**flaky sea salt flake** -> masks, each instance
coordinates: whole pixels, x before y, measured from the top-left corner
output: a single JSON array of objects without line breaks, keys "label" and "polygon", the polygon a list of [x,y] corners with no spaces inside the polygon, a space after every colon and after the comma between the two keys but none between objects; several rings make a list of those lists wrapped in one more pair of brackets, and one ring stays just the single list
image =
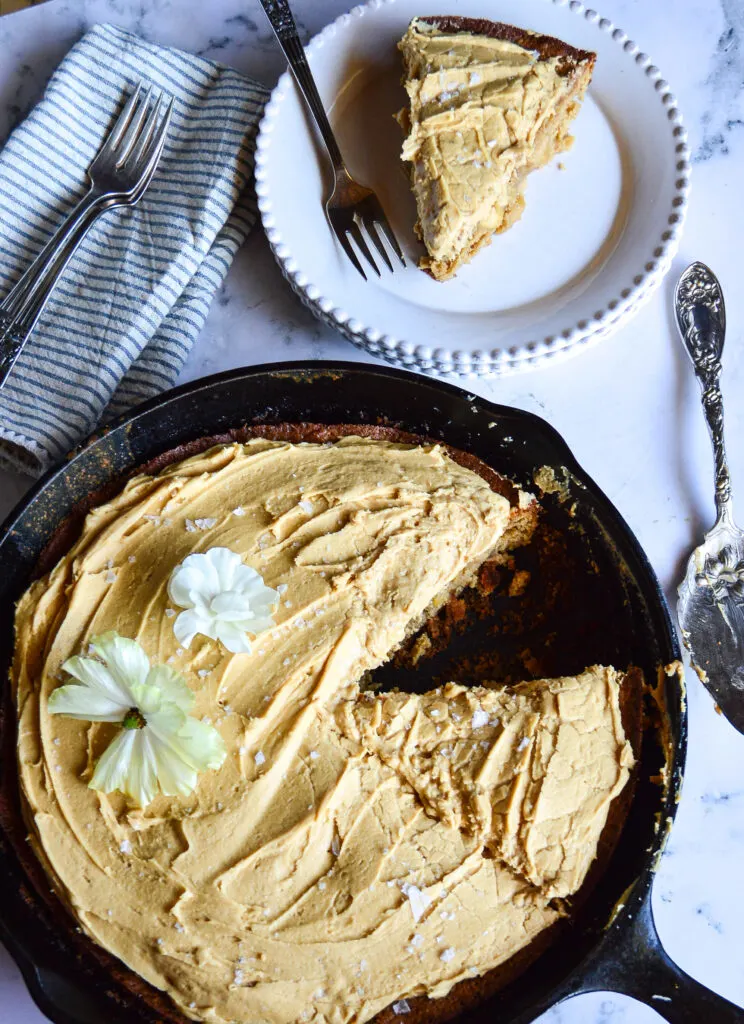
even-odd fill
[{"label": "flaky sea salt flake", "polygon": [[478,729],[489,723],[489,716],[487,712],[481,708],[477,708],[473,713],[471,724],[472,729]]},{"label": "flaky sea salt flake", "polygon": [[418,922],[425,912],[430,902],[428,895],[416,886],[407,882],[401,886],[401,890],[404,896],[408,898],[414,920]]},{"label": "flaky sea salt flake", "polygon": [[396,1002],[392,1005],[392,1009],[395,1014],[399,1015],[408,1014],[410,1011],[410,1006],[407,1000],[403,999]]},{"label": "flaky sea salt flake", "polygon": [[205,530],[210,529],[216,525],[218,519],[210,517],[201,517],[194,520],[195,526],[200,530]]}]

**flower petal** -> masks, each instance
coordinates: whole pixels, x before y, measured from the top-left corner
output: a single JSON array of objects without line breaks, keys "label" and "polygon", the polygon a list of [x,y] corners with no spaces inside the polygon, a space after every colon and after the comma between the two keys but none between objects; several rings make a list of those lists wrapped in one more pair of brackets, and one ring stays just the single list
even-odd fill
[{"label": "flower petal", "polygon": [[238,626],[232,623],[219,620],[216,620],[212,626],[213,634],[224,646],[230,653],[252,653],[252,646],[250,640],[245,630]]},{"label": "flower petal", "polygon": [[120,722],[131,705],[123,705],[89,686],[74,683],[58,687],[49,695],[47,707],[50,714],[61,714],[78,720],[93,721]]},{"label": "flower petal", "polygon": [[231,590],[236,574],[243,566],[241,556],[227,547],[214,547],[205,552],[205,556],[217,574],[218,592]]},{"label": "flower petal", "polygon": [[132,690],[134,701],[134,706],[141,712],[145,714],[159,709],[163,702],[164,698],[161,690],[157,687],[147,685],[147,683],[133,685]]},{"label": "flower petal", "polygon": [[166,796],[188,796],[195,788],[198,778],[198,773],[184,762],[178,755],[166,745],[156,739],[152,744],[153,750],[156,761],[156,768],[161,790]]},{"label": "flower petal", "polygon": [[107,793],[117,790],[123,790],[131,761],[136,730],[126,730],[120,732],[107,748],[99,759],[89,785],[90,788]]},{"label": "flower petal", "polygon": [[169,596],[176,605],[183,608],[189,608],[194,606],[196,594],[202,596],[206,589],[203,574],[199,568],[199,561],[194,566],[193,559],[198,559],[200,555],[190,555],[179,565],[173,571],[169,580],[168,589]]},{"label": "flower petal", "polygon": [[163,712],[158,712],[154,715],[148,717],[147,729],[155,739],[179,758],[190,768],[197,772],[220,767],[226,757],[226,749],[220,733],[212,726],[187,716],[176,732],[172,727],[172,723]]},{"label": "flower petal", "polygon": [[210,604],[210,611],[223,621],[232,622],[239,622],[246,618],[247,611],[245,598],[242,594],[236,591],[224,591],[213,598]]},{"label": "flower petal", "polygon": [[173,624],[174,634],[180,645],[188,649],[195,636],[200,633],[207,636],[215,638],[210,629],[211,625],[211,619],[194,608],[189,608],[178,615]]},{"label": "flower petal", "polygon": [[76,656],[69,659],[63,663],[62,669],[85,686],[105,696],[125,708],[131,707],[132,703],[130,688],[121,685],[112,675],[108,668],[96,659]]},{"label": "flower petal", "polygon": [[143,808],[154,799],[158,791],[157,764],[152,745],[152,737],[148,735],[148,729],[135,730],[135,737],[132,748],[132,755],[123,791],[134,799]]},{"label": "flower petal", "polygon": [[276,624],[272,617],[256,618],[246,619],[239,623],[240,627],[247,632],[256,636],[263,632],[273,628]]},{"label": "flower petal", "polygon": [[[160,691],[162,701],[173,703],[184,713],[188,713],[194,705],[195,696],[179,672],[168,665],[156,665],[150,669],[146,682],[148,687],[155,688]],[[142,708],[146,713],[148,708]]]},{"label": "flower petal", "polygon": [[144,683],[146,677],[150,667],[149,660],[143,648],[135,641],[121,636],[113,631],[91,639],[91,645],[96,653],[103,659],[115,681],[121,686],[128,690],[133,683]]}]

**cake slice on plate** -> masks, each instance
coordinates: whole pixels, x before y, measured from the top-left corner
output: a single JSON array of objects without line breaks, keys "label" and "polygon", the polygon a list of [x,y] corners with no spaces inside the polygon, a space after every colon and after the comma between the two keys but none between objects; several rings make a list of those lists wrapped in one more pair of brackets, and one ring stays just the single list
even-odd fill
[{"label": "cake slice on plate", "polygon": [[520,217],[524,204],[523,189],[526,175],[572,145],[569,130],[590,80],[597,55],[573,47],[557,39],[501,23],[461,17],[443,16],[413,19],[399,46],[403,54],[409,106],[399,117],[407,134],[401,157],[412,164],[412,183],[418,209],[416,231],[428,251],[419,264],[436,280],[446,280],[497,233],[505,230]]}]

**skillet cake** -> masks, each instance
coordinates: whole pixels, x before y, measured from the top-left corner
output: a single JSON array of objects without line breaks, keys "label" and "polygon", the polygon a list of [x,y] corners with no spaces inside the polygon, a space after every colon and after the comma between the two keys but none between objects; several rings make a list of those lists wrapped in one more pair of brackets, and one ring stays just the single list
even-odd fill
[{"label": "skillet cake", "polygon": [[596,54],[572,47],[553,37],[482,19],[442,16],[414,18],[400,43],[409,107],[398,116],[407,133],[401,158],[411,165],[411,180],[419,214],[415,230],[428,250],[419,265],[438,281],[448,279],[481,248],[490,243],[493,233],[505,231],[520,217],[524,206],[523,190],[526,176],[572,145],[569,131],[592,75]]},{"label": "skillet cake", "polygon": [[[19,781],[32,846],[62,900],[85,933],[170,997],[187,1020],[366,1021],[382,1011],[424,1021],[457,983],[488,973],[539,943],[562,912],[560,900],[580,890],[634,760],[623,723],[623,700],[638,681],[599,665],[575,676],[493,688],[447,685],[424,695],[360,693],[359,680],[410,638],[432,613],[473,581],[480,566],[529,541],[539,512],[535,501],[473,458],[436,445],[413,443],[381,428],[346,430],[304,427],[172,455],[128,483],[121,494],[90,512],[74,545],[19,602],[13,683],[19,712]],[[50,699],[84,673],[80,659],[104,664],[108,647],[94,638],[114,634],[140,645],[150,665],[182,676],[194,702],[191,718],[219,734],[225,755],[200,771],[187,795],[167,795],[168,781],[144,806],[116,789],[90,788],[105,754],[128,726],[50,713]],[[231,551],[275,595],[270,622],[248,631],[250,650],[230,651],[235,639],[229,630],[216,638],[178,626],[186,599],[172,581],[189,557]],[[201,579],[190,581],[194,613]]]}]

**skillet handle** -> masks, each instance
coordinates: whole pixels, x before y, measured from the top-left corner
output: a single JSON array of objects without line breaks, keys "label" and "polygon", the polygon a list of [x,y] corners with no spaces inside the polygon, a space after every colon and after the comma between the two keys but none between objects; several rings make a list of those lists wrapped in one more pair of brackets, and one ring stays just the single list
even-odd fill
[{"label": "skillet handle", "polygon": [[705,987],[681,970],[666,953],[659,938],[654,922],[649,889],[633,921],[618,930],[604,955],[600,954],[596,962],[584,976],[581,983],[581,991],[611,990],[630,996],[652,1007],[663,1019],[673,1024],[744,1024],[744,1010]]}]

